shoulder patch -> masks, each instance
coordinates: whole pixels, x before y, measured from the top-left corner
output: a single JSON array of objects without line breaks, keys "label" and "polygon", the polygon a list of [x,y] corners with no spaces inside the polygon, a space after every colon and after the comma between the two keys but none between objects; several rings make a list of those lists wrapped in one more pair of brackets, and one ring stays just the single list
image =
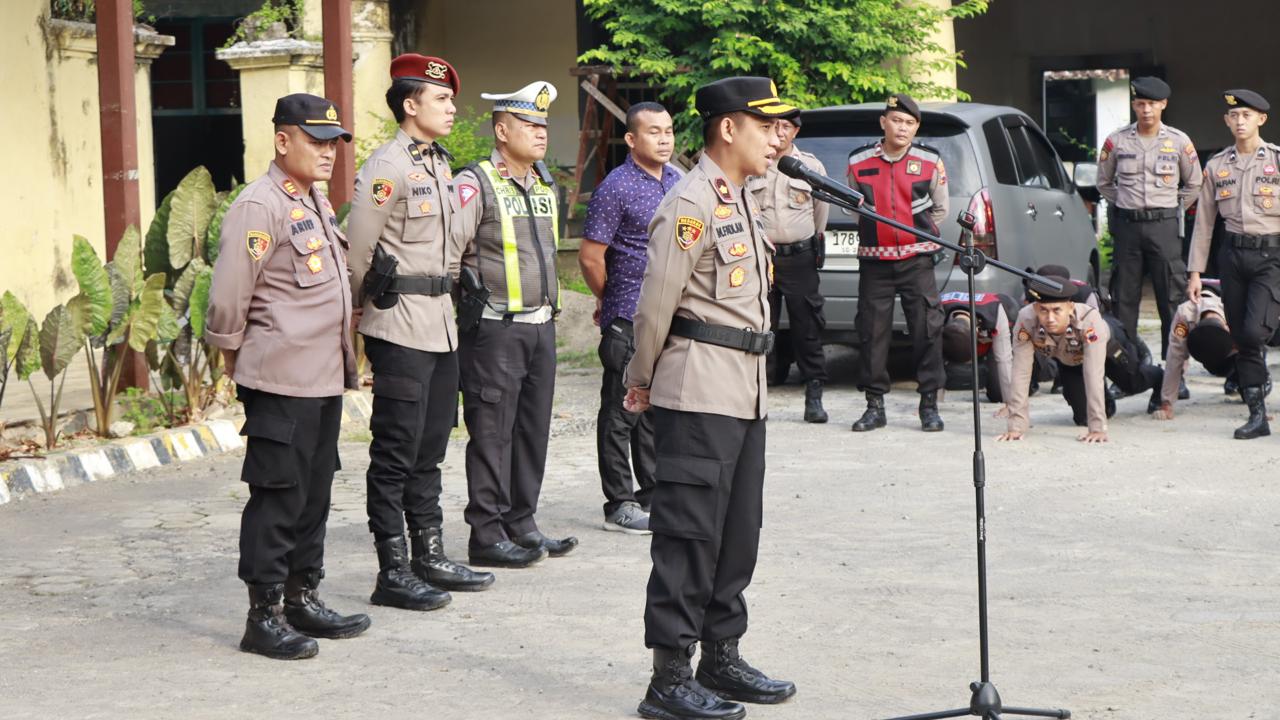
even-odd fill
[{"label": "shoulder patch", "polygon": [[1096,342],[1100,339],[1094,328],[1091,326],[1086,329],[1085,334],[1087,342],[1091,344]]},{"label": "shoulder patch", "polygon": [[675,231],[675,239],[679,247],[683,250],[689,250],[700,238],[705,227],[702,221],[689,216],[678,216]]},{"label": "shoulder patch", "polygon": [[1187,323],[1180,321],[1175,325],[1173,333],[1176,337],[1185,339],[1189,333]]},{"label": "shoulder patch", "polygon": [[272,240],[270,234],[260,231],[251,231],[247,231],[246,244],[247,251],[254,261],[260,260],[270,247]]},{"label": "shoulder patch", "polygon": [[371,197],[375,205],[379,207],[384,206],[394,192],[394,184],[391,180],[383,178],[375,178],[371,185]]},{"label": "shoulder patch", "polygon": [[460,184],[457,190],[461,208],[465,207],[473,198],[479,194],[478,188],[469,184]]},{"label": "shoulder patch", "polygon": [[1031,336],[1029,332],[1024,328],[1020,326],[1017,337],[1020,342],[1028,342],[1031,340]]},{"label": "shoulder patch", "polygon": [[1189,142],[1184,146],[1183,152],[1187,155],[1191,157],[1196,157],[1197,153],[1196,149],[1193,143]]}]

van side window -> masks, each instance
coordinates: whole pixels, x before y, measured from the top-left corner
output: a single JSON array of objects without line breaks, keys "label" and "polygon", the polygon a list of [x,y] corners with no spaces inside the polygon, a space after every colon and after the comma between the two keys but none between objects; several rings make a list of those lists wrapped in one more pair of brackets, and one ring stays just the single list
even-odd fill
[{"label": "van side window", "polygon": [[1011,149],[1000,118],[994,118],[983,124],[983,131],[990,151],[996,182],[1005,185],[1019,185]]},{"label": "van side window", "polygon": [[1037,129],[1027,124],[1017,128],[1008,128],[1023,185],[1037,186],[1062,191],[1067,191],[1067,183],[1056,155],[1047,141]]}]

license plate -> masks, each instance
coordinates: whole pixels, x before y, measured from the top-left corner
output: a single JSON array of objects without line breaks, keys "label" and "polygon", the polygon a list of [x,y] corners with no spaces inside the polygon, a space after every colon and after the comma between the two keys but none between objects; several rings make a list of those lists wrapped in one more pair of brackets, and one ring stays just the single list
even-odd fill
[{"label": "license plate", "polygon": [[858,230],[826,230],[825,234],[826,257],[847,257],[856,258],[859,245]]}]

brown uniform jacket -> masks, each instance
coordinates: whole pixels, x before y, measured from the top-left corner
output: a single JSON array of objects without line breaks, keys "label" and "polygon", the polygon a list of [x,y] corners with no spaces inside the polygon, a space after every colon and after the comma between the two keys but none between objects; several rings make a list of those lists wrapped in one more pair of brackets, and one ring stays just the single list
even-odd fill
[{"label": "brown uniform jacket", "polygon": [[350,326],[352,302],[346,270],[346,239],[339,230],[333,208],[315,184],[305,196],[273,161],[265,175],[249,184],[229,207],[222,224],[219,255],[214,268],[205,336],[210,345],[238,352],[233,380],[240,385],[265,392],[296,397],[330,397],[357,386]]},{"label": "brown uniform jacket", "polygon": [[1208,312],[1214,312],[1225,321],[1226,316],[1221,299],[1212,293],[1202,293],[1200,303],[1188,299],[1177,308],[1169,334],[1166,364],[1161,392],[1162,402],[1172,405],[1176,403],[1179,388],[1189,356],[1186,337],[1199,323],[1202,316]]},{"label": "brown uniform jacket", "polygon": [[456,262],[460,251],[450,229],[458,204],[447,157],[436,146],[423,148],[400,129],[394,139],[376,149],[364,164],[356,180],[348,226],[351,249],[349,262],[352,291],[364,310],[358,330],[364,335],[423,351],[446,352],[457,348],[457,333],[451,296],[403,294],[392,308],[379,309],[362,297],[362,287],[376,244],[398,260],[397,275],[444,276]]},{"label": "brown uniform jacket", "polygon": [[1039,324],[1034,304],[1027,305],[1020,311],[1013,330],[1013,374],[1007,404],[1009,410],[1008,431],[1023,433],[1030,427],[1028,403],[1029,385],[1033,369],[1034,353],[1039,352],[1066,365],[1082,365],[1087,401],[1088,431],[1093,432],[1105,432],[1108,428],[1105,406],[1105,365],[1110,329],[1097,310],[1083,303],[1074,303],[1074,312],[1067,329],[1062,335],[1051,335]]},{"label": "brown uniform jacket", "polygon": [[732,184],[705,152],[697,166],[668,192],[650,223],[647,264],[634,321],[635,353],[625,372],[625,386],[650,388],[650,404],[673,410],[716,414],[753,420],[767,416],[765,357],[668,334],[673,317],[677,315],[718,325],[761,332],[767,330],[769,314],[768,294],[772,272],[772,248],[764,233],[760,213],[750,195]]},{"label": "brown uniform jacket", "polygon": [[1108,136],[1099,155],[1097,187],[1101,195],[1116,207],[1133,210],[1175,208],[1197,198],[1202,181],[1196,149],[1188,135],[1162,123],[1154,140],[1140,137],[1135,123],[1119,129]]},{"label": "brown uniform jacket", "polygon": [[[771,163],[765,176],[754,176],[747,179],[747,189],[760,209],[767,236],[773,244],[788,244],[816,236],[823,242],[821,235],[825,230],[830,210],[828,203],[813,200],[811,186],[802,180],[792,178],[779,172],[775,163]],[[788,155],[795,157],[811,170],[826,175],[826,169],[816,156],[792,146]]]},{"label": "brown uniform jacket", "polygon": [[1216,218],[1221,215],[1227,232],[1246,235],[1264,235],[1280,233],[1280,146],[1264,142],[1252,155],[1240,155],[1234,147],[1225,148],[1206,163],[1188,262],[1188,271],[1203,272],[1207,262]]}]

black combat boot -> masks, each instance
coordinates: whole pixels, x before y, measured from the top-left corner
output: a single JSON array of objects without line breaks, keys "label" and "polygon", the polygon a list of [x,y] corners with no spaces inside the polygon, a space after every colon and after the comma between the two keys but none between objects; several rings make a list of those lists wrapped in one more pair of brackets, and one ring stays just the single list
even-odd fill
[{"label": "black combat boot", "polygon": [[944,430],[944,423],[938,411],[937,400],[937,391],[921,392],[918,412],[923,432],[936,432]]},{"label": "black combat boot", "polygon": [[697,670],[696,680],[716,694],[738,701],[765,704],[776,704],[784,701],[796,693],[796,687],[793,682],[773,680],[747,663],[739,654],[739,638],[731,638],[712,642],[703,641],[701,655]]},{"label": "black combat boot", "polygon": [[690,666],[691,646],[686,650],[654,649],[653,674],[644,699],[638,707],[638,713],[643,717],[658,720],[740,720],[746,716],[746,709],[739,703],[725,700],[705,688],[694,678]]},{"label": "black combat boot", "polygon": [[247,584],[250,604],[244,635],[240,643],[240,650],[280,660],[293,660],[314,657],[320,650],[316,641],[296,631],[285,617],[283,608],[284,584]]},{"label": "black combat boot", "polygon": [[397,536],[375,544],[380,566],[375,589],[370,598],[372,604],[411,610],[433,610],[446,606],[451,600],[449,593],[435,588],[419,579],[410,569],[408,553],[404,537]]},{"label": "black combat boot", "polygon": [[823,384],[821,380],[813,379],[806,382],[805,397],[804,421],[808,423],[827,423],[828,415],[822,404]]},{"label": "black combat boot", "polygon": [[468,567],[450,560],[444,552],[441,527],[409,531],[412,554],[411,569],[416,576],[431,585],[445,590],[466,592],[484,590],[493,584],[495,577],[493,573],[475,571]]},{"label": "black combat boot", "polygon": [[342,615],[327,607],[318,595],[318,585],[324,574],[322,570],[289,576],[285,586],[285,617],[296,630],[307,636],[331,639],[344,639],[358,636],[370,627],[372,620],[365,614]]},{"label": "black combat boot", "polygon": [[1185,378],[1180,380],[1177,396],[1177,400],[1186,400],[1190,398],[1190,393],[1185,381]]},{"label": "black combat boot", "polygon": [[555,539],[545,536],[538,529],[524,534],[512,536],[511,540],[517,545],[528,550],[545,549],[550,557],[561,557],[570,553],[578,546],[579,540],[574,536],[569,536],[562,539]]},{"label": "black combat boot", "polygon": [[883,395],[867,392],[866,395],[867,407],[860,419],[853,424],[851,429],[855,432],[864,432],[885,427],[887,423]]},{"label": "black combat boot", "polygon": [[1269,424],[1266,415],[1264,390],[1262,386],[1247,386],[1242,388],[1242,395],[1250,413],[1248,421],[1242,426],[1235,430],[1234,435],[1235,439],[1252,439],[1270,434]]}]

